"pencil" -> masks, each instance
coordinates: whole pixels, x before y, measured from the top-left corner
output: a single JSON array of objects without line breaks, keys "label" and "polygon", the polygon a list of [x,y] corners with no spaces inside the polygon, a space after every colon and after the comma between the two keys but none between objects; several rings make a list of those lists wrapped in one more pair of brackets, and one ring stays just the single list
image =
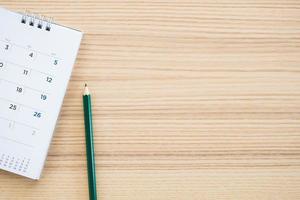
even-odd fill
[{"label": "pencil", "polygon": [[97,192],[96,179],[95,160],[94,151],[93,132],[92,115],[91,96],[88,89],[87,84],[85,84],[85,86],[83,96],[84,119],[85,125],[85,130],[86,146],[87,166],[88,178],[89,194],[90,200],[97,200]]}]

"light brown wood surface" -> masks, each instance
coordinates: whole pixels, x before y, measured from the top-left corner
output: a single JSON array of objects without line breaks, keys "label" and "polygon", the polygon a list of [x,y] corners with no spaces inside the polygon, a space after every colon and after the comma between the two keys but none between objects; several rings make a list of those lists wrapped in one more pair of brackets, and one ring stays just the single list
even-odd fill
[{"label": "light brown wood surface", "polygon": [[300,0],[161,0],[76,1],[72,0],[56,1],[27,0],[23,1],[0,0],[0,5],[16,11],[29,10],[49,16],[53,16],[56,22],[82,30],[85,34],[74,71],[63,106],[61,115],[41,180],[36,182],[2,171],[0,173],[0,199],[7,200],[45,200],[88,199],[83,118],[81,96],[83,84],[87,81],[93,94],[94,121],[99,199],[106,200],[300,200]]}]

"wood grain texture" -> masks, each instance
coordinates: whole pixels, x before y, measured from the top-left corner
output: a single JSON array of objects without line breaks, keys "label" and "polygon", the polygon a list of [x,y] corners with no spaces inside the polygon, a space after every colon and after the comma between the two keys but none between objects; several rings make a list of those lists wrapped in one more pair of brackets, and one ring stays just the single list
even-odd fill
[{"label": "wood grain texture", "polygon": [[93,94],[94,122],[99,196],[101,200],[255,200],[300,200],[300,2],[296,0],[174,0],[155,0],[135,1],[131,0],[99,1],[92,0],[82,1],[0,0],[2,6],[18,11],[26,9],[53,17],[56,22],[82,30],[85,34],[78,58],[46,164],[42,179],[35,182],[1,171],[0,176],[0,199],[9,200],[88,199],[83,119],[81,96],[83,85],[87,81]]}]

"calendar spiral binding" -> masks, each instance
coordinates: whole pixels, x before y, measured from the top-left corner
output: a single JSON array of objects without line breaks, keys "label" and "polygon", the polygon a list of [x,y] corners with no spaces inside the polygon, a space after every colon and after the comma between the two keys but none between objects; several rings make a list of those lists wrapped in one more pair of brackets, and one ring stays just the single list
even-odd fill
[{"label": "calendar spiral binding", "polygon": [[51,31],[51,26],[53,23],[53,18],[44,16],[44,15],[35,14],[30,12],[26,10],[24,13],[22,13],[21,23],[30,25],[31,26],[35,26],[40,29],[43,29],[47,31]]}]

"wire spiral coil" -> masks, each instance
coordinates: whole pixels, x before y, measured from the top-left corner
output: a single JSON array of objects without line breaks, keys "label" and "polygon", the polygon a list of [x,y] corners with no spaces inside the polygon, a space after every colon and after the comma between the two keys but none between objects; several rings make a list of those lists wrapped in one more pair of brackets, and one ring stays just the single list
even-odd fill
[{"label": "wire spiral coil", "polygon": [[46,16],[30,13],[30,12],[26,10],[25,13],[22,13],[21,23],[36,27],[40,29],[43,29],[47,31],[51,31],[51,27],[53,20],[52,18],[44,17]]}]

